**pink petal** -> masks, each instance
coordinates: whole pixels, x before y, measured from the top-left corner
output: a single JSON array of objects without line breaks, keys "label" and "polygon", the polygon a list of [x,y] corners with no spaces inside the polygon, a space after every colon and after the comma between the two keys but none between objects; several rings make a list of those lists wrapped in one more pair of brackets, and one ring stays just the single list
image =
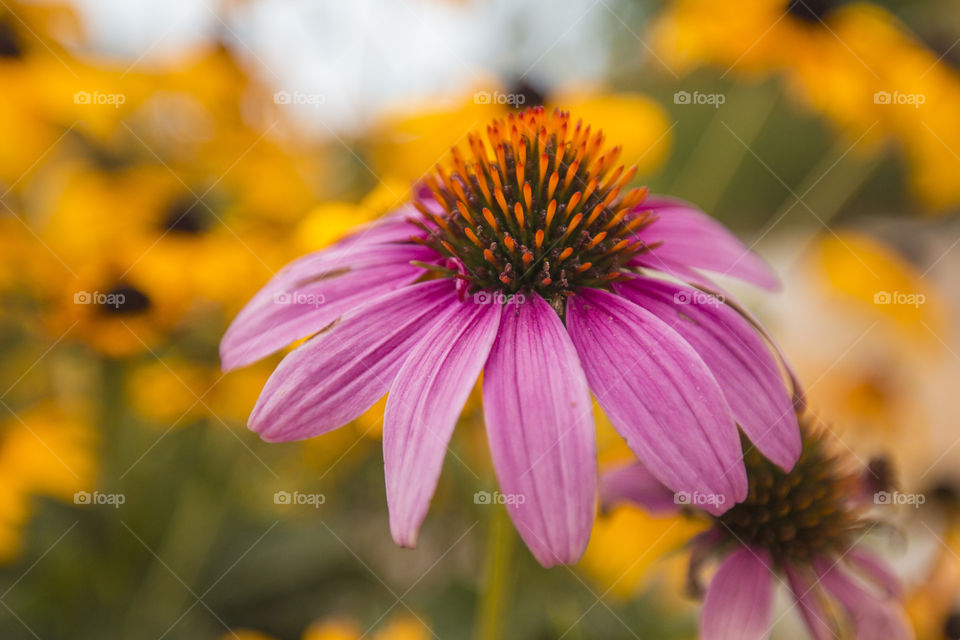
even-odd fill
[{"label": "pink petal", "polygon": [[414,281],[424,273],[423,269],[409,263],[413,260],[426,260],[437,257],[428,248],[417,245],[358,245],[351,248],[336,247],[307,256],[287,266],[259,291],[234,319],[221,341],[220,350],[223,369],[228,371],[255,361],[323,328],[347,311],[369,300]]},{"label": "pink petal", "polygon": [[624,502],[631,502],[639,505],[653,513],[663,513],[677,511],[677,505],[674,494],[658,480],[640,463],[631,463],[601,474],[600,481],[600,496],[603,503],[609,506]]},{"label": "pink petal", "polygon": [[453,281],[440,279],[409,286],[376,299],[350,312],[334,328],[315,337],[286,356],[269,378],[249,419],[249,427],[268,441],[291,441],[315,436],[336,428],[358,417],[388,391],[409,352],[436,322],[440,312],[457,302]]},{"label": "pink petal", "polygon": [[700,623],[701,640],[761,640],[769,637],[773,606],[774,577],[767,554],[742,547],[726,558],[712,579],[705,598]]},{"label": "pink petal", "polygon": [[387,496],[392,536],[398,545],[415,547],[418,530],[425,516],[440,474],[449,439],[462,409],[484,365],[499,328],[502,304],[478,304],[468,301],[464,303],[456,302],[410,352],[389,394],[385,412],[383,445]]},{"label": "pink petal", "polygon": [[776,289],[780,286],[777,277],[765,263],[720,223],[691,204],[678,200],[654,196],[645,201],[641,208],[654,210],[657,216],[655,221],[640,232],[640,236],[649,244],[662,243],[645,256],[647,260],[659,257],[684,265],[705,269],[741,279],[767,289]]},{"label": "pink petal", "polygon": [[899,579],[882,559],[870,552],[855,548],[846,553],[845,559],[854,568],[880,586],[886,591],[887,595],[897,598],[903,598],[903,589]]},{"label": "pink petal", "polygon": [[832,619],[820,601],[820,590],[817,586],[807,579],[795,568],[787,566],[785,570],[789,586],[794,598],[796,605],[802,616],[807,628],[814,640],[832,640],[839,637],[832,625]]},{"label": "pink petal", "polygon": [[882,596],[872,593],[852,579],[838,565],[822,560],[813,565],[821,583],[826,589],[841,605],[853,621],[858,640],[873,640],[880,638],[887,640],[911,640],[914,635],[903,609],[897,600],[888,596]]},{"label": "pink petal", "polygon": [[567,324],[594,395],[614,425],[643,464],[671,490],[701,496],[696,504],[715,514],[722,513],[747,495],[747,482],[738,433],[728,405],[714,377],[705,363],[681,336],[650,312],[623,298],[604,291],[584,289],[568,301]]},{"label": "pink petal", "polygon": [[596,496],[596,453],[592,406],[586,381],[574,348],[556,312],[540,296],[533,294],[523,303],[506,305],[499,334],[490,355],[484,373],[483,398],[489,444],[501,490],[515,502],[507,501],[507,508],[520,534],[535,557],[544,567],[577,561],[585,549],[593,522]]},{"label": "pink petal", "polygon": [[663,257],[651,251],[637,256],[629,264],[650,270],[658,271],[695,287],[711,291],[723,292],[721,287],[701,272]]},{"label": "pink petal", "polygon": [[701,357],[713,373],[737,421],[750,439],[764,455],[785,470],[791,469],[800,455],[801,443],[798,422],[781,371],[764,341],[745,319],[719,299],[703,292],[667,282],[643,278],[636,278],[616,288],[618,292],[657,316],[683,337]]}]

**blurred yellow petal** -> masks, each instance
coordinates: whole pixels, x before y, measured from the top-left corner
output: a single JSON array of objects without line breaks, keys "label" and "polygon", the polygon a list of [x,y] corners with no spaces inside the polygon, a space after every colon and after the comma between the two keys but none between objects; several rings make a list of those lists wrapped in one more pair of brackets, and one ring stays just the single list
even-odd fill
[{"label": "blurred yellow petal", "polygon": [[385,627],[378,630],[374,635],[374,640],[427,640],[434,637],[429,628],[416,618],[403,616],[392,619]]},{"label": "blurred yellow petal", "polygon": [[66,410],[51,404],[43,404],[24,411],[6,421],[0,440],[0,562],[8,562],[18,554],[22,545],[22,529],[32,513],[32,495],[41,494],[68,502],[73,502],[75,492],[89,489],[93,486],[98,466],[96,454],[96,434],[91,426],[79,418],[80,410],[76,407]]},{"label": "blurred yellow petal", "polygon": [[608,94],[571,91],[551,95],[549,101],[551,106],[570,111],[574,119],[580,119],[602,130],[610,142],[623,147],[620,162],[625,165],[637,165],[641,173],[648,173],[658,168],[667,156],[671,144],[670,122],[664,109],[653,99],[638,93],[622,93]]},{"label": "blurred yellow petal", "polygon": [[864,234],[849,231],[822,236],[813,251],[813,258],[832,298],[840,302],[849,304],[865,313],[891,322],[905,337],[923,342],[936,341],[931,332],[938,333],[947,326],[945,306],[936,291],[925,281],[922,273],[882,243]]},{"label": "blurred yellow petal", "polygon": [[42,405],[19,414],[19,418],[8,421],[8,426],[0,445],[0,465],[21,479],[28,490],[71,502],[75,491],[89,488],[93,483],[97,470],[97,461],[95,453],[96,433],[90,425],[80,420],[76,409],[67,410],[51,405]]},{"label": "blurred yellow petal", "polygon": [[594,526],[588,547],[578,566],[607,590],[620,597],[628,597],[633,594],[652,577],[663,573],[665,557],[679,550],[691,537],[704,530],[705,526],[679,515],[650,515],[640,508],[626,505],[614,508],[609,514],[598,517]]},{"label": "blurred yellow petal", "polygon": [[188,413],[195,417],[204,414],[203,407],[197,398],[203,396],[209,385],[209,377],[197,366],[180,359],[167,358],[162,361],[153,360],[134,369],[128,381],[127,390],[132,408],[140,415],[157,422],[166,428],[174,425],[183,426],[189,423],[185,418]]},{"label": "blurred yellow petal", "polygon": [[325,202],[313,209],[298,226],[297,233],[297,240],[306,252],[313,251],[327,246],[340,239],[355,227],[371,220],[372,216],[367,209],[357,204],[346,202]]},{"label": "blurred yellow petal", "polygon": [[593,412],[597,435],[598,462],[601,469],[635,460],[634,455],[624,439],[619,435],[607,416],[602,410],[597,402],[593,402]]},{"label": "blurred yellow petal", "polygon": [[[464,141],[466,134],[485,125],[494,117],[506,113],[506,106],[492,103],[490,99],[491,91],[482,91],[475,94],[464,95],[443,99],[436,98],[428,102],[397,107],[385,115],[370,134],[373,169],[379,175],[384,175],[414,183],[447,155],[451,147]],[[486,95],[486,100],[476,97]]]},{"label": "blurred yellow petal", "polygon": [[344,620],[332,620],[315,623],[302,635],[302,640],[357,640],[363,634],[363,630],[355,622]]},{"label": "blurred yellow petal", "polygon": [[940,640],[945,637],[944,630],[946,621],[955,611],[957,594],[960,594],[960,529],[955,522],[943,538],[937,538],[937,543],[942,545],[926,576],[907,595],[906,609],[917,635],[917,640]]}]

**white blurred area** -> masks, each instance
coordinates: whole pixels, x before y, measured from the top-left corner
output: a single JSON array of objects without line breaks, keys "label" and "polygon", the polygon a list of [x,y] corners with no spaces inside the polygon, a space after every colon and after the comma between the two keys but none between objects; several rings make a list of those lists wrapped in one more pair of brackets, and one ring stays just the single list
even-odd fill
[{"label": "white blurred area", "polygon": [[540,88],[589,81],[604,76],[610,57],[610,32],[625,28],[614,13],[614,4],[603,0],[525,1],[503,0],[72,0],[84,22],[92,53],[110,55],[139,66],[161,65],[196,43],[217,38],[229,44],[252,73],[277,90],[319,97],[309,104],[289,104],[302,123],[317,133],[350,132],[366,126],[386,106],[413,102],[424,96],[452,95],[522,79]]}]

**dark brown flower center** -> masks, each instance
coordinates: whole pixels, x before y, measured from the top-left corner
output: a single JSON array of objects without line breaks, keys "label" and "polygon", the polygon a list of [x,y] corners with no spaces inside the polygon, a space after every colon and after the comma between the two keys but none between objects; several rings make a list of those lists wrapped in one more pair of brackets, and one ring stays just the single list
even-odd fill
[{"label": "dark brown flower center", "polygon": [[790,0],[786,10],[787,13],[798,19],[815,24],[819,24],[829,12],[837,4],[836,0]]},{"label": "dark brown flower center", "polygon": [[0,58],[8,58],[12,59],[22,57],[23,52],[18,33],[8,19],[0,19]]},{"label": "dark brown flower center", "polygon": [[133,315],[148,310],[152,304],[149,298],[144,292],[129,284],[119,284],[108,291],[98,303],[99,308],[101,312],[110,315]]},{"label": "dark brown flower center", "polygon": [[173,232],[187,234],[198,234],[208,229],[211,223],[203,210],[203,204],[196,198],[189,196],[183,196],[177,198],[170,203],[166,210],[162,224],[163,229]]},{"label": "dark brown flower center", "polygon": [[442,212],[429,200],[414,202],[425,218],[421,225],[428,235],[421,241],[449,259],[445,274],[468,281],[473,290],[498,290],[508,294],[534,290],[559,308],[566,297],[579,287],[606,287],[624,276],[622,269],[631,258],[649,248],[636,233],[655,219],[651,212],[636,211],[648,191],[643,187],[621,194],[637,171],[616,165],[621,148],[604,149],[604,134],[578,122],[573,126],[568,113],[556,111],[548,115],[541,106],[508,115],[507,120],[495,120],[487,129],[485,137],[469,134],[467,155],[454,147],[450,168],[439,167],[425,180]]},{"label": "dark brown flower center", "polygon": [[854,535],[863,525],[861,508],[854,503],[861,488],[861,475],[846,469],[846,460],[831,452],[829,443],[823,434],[802,423],[803,447],[799,460],[788,474],[762,456],[754,447],[747,445],[745,459],[749,484],[749,497],[716,519],[716,529],[733,543],[768,550],[776,562],[803,562],[822,555],[842,552],[855,540]]}]

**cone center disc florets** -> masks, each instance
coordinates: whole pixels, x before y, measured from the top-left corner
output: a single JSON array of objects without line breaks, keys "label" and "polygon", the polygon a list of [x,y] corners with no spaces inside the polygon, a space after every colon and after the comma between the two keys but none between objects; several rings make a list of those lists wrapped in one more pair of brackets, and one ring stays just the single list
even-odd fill
[{"label": "cone center disc florets", "polygon": [[783,472],[751,446],[745,458],[749,482],[749,496],[718,518],[717,530],[733,543],[768,550],[776,562],[808,562],[813,558],[833,553],[841,553],[853,542],[855,533],[862,525],[861,510],[855,502],[861,484],[858,474],[843,469],[844,461],[829,451],[828,444],[821,433],[813,433],[803,426],[803,451],[791,472]]},{"label": "cone center disc florets", "polygon": [[426,219],[419,222],[428,235],[420,241],[448,258],[445,274],[468,282],[472,290],[495,290],[510,294],[533,290],[557,306],[578,287],[606,287],[624,276],[622,269],[632,257],[648,248],[636,233],[654,219],[652,213],[636,210],[648,191],[644,187],[621,193],[637,171],[616,165],[621,147],[604,149],[604,135],[579,121],[573,124],[567,111],[547,114],[541,106],[491,122],[484,136],[468,134],[468,152],[452,149],[449,167],[438,166],[425,180],[433,196],[414,201]]}]

